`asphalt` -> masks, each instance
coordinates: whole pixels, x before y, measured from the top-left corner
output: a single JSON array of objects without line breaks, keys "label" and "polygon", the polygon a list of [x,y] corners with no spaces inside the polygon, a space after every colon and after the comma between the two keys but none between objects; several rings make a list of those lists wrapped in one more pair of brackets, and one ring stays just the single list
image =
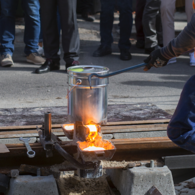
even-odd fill
[{"label": "asphalt", "polygon": [[[22,25],[17,25],[16,30],[15,49],[13,59],[15,63],[13,67],[9,68],[0,67],[0,108],[11,108],[34,107],[62,106],[67,105],[66,95],[68,87],[67,82],[67,75],[65,72],[65,64],[61,55],[61,69],[62,70],[39,75],[33,73],[35,69],[40,66],[27,63],[23,52],[24,48],[23,38],[24,26]],[[189,66],[189,55],[182,55],[177,59],[177,63],[169,65],[165,67],[157,69],[153,68],[148,72],[144,72],[142,68],[121,74],[110,78],[110,82],[108,88],[108,103],[110,104],[148,102],[152,103],[165,110],[174,110],[177,104],[182,89],[186,81],[194,74],[195,68]],[[96,20],[94,23],[86,22],[78,18],[79,31],[81,40],[80,55],[80,63],[83,65],[99,65],[108,67],[111,72],[141,63],[148,55],[144,54],[144,50],[135,48],[135,27],[133,27],[133,31],[131,39],[132,45],[131,50],[132,56],[132,60],[128,61],[121,61],[119,58],[120,55],[117,44],[119,36],[117,30],[118,17],[116,14],[113,31],[114,39],[112,55],[101,57],[92,57],[92,54],[100,44],[99,24],[98,15]],[[179,32],[185,27],[186,23],[185,18],[182,20],[183,17],[175,22],[177,32]]]}]

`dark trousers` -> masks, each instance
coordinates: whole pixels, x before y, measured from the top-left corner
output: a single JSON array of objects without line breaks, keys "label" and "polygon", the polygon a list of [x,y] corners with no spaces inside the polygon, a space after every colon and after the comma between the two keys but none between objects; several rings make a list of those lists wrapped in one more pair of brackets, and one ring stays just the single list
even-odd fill
[{"label": "dark trousers", "polygon": [[85,13],[89,14],[93,14],[94,10],[93,12],[93,6],[94,8],[93,4],[93,0],[80,0],[81,8],[81,14],[87,14]]},{"label": "dark trousers", "polygon": [[160,10],[161,0],[146,0],[146,3],[143,15],[143,26],[145,37],[145,48],[151,48],[155,47],[159,44],[163,44],[162,30],[162,26],[161,19]]},{"label": "dark trousers", "polygon": [[136,3],[136,15],[135,20],[136,34],[137,40],[140,40],[145,41],[145,38],[143,28],[142,22],[144,9],[145,8],[146,0],[137,0]]},{"label": "dark trousers", "polygon": [[74,60],[78,60],[78,58],[80,43],[78,31],[77,21],[76,10],[76,0],[40,0],[41,8],[41,16],[43,39],[44,49],[45,55],[47,59],[55,59],[59,60],[58,52],[59,48],[59,37],[57,21],[57,6],[59,7],[59,11],[62,31],[62,43],[64,54],[64,59],[66,63],[70,63]]},{"label": "dark trousers", "polygon": [[101,6],[100,25],[101,45],[105,45],[109,47],[111,47],[111,45],[113,41],[112,30],[114,17],[114,13],[115,5],[117,10],[119,10],[120,14],[120,37],[118,47],[119,45],[119,49],[129,49],[131,45],[129,39],[131,35],[132,25],[132,0],[101,0]]}]

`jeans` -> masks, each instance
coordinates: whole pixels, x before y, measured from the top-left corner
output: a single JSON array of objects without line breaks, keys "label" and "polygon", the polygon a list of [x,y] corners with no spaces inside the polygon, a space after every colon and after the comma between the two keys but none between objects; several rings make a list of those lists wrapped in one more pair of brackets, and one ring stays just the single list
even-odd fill
[{"label": "jeans", "polygon": [[120,35],[119,44],[118,42],[119,49],[130,49],[131,44],[129,39],[131,35],[132,25],[132,0],[101,0],[101,6],[100,25],[101,45],[106,45],[104,46],[110,47],[113,42],[112,30],[114,17],[114,13],[115,5],[117,10],[119,10],[120,14],[120,19],[119,17],[120,23]]},{"label": "jeans", "polygon": [[[14,50],[15,28],[15,17],[16,9],[18,4],[18,0],[0,0],[1,7],[0,26],[0,54],[3,55],[8,54],[12,55]],[[24,42],[26,45],[24,51],[25,54],[28,55],[31,53],[33,53],[37,52],[39,39],[40,29],[40,16],[39,11],[40,7],[39,0],[23,0],[22,2],[22,6],[26,15],[24,16],[25,20]]]}]

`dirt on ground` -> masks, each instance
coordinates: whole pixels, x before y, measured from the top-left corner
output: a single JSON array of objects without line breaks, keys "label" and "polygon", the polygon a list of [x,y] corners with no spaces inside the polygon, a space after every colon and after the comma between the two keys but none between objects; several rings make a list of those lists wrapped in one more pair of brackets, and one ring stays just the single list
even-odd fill
[{"label": "dirt on ground", "polygon": [[76,176],[68,175],[66,175],[57,180],[57,181],[61,195],[110,195],[110,194],[107,182],[105,176],[99,178],[93,179],[88,179],[80,178]]}]

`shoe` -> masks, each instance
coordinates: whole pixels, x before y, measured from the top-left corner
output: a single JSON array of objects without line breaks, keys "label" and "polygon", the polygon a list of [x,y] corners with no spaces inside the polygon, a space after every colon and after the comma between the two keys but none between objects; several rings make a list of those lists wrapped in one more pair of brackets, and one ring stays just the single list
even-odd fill
[{"label": "shoe", "polygon": [[144,49],[145,47],[145,41],[143,40],[137,40],[136,45],[136,47],[140,49]]},{"label": "shoe", "polygon": [[120,50],[120,59],[123,60],[131,60],[132,59],[131,52],[130,54],[129,50],[125,50],[127,49],[123,50]]},{"label": "shoe", "polygon": [[194,57],[195,53],[194,52],[190,52],[192,53],[189,53],[190,57],[190,66],[195,66],[195,55]]},{"label": "shoe", "polygon": [[95,19],[92,15],[91,17],[88,13],[84,13],[83,12],[82,17],[85,21],[94,22],[95,20]]},{"label": "shoe", "polygon": [[168,62],[167,65],[170,64],[172,64],[177,62],[176,57],[171,58]]},{"label": "shoe", "polygon": [[79,61],[73,61],[70,63],[66,63],[66,70],[65,70],[66,72],[68,68],[72,66],[75,66],[80,64]]},{"label": "shoe", "polygon": [[27,62],[29,62],[35,64],[40,65],[44,64],[46,60],[37,53],[33,53],[29,54],[26,58]]},{"label": "shoe", "polygon": [[100,57],[104,56],[109,55],[113,52],[112,51],[111,47],[106,46],[102,45],[100,45],[97,50],[93,53],[93,57]]},{"label": "shoe", "polygon": [[49,59],[47,59],[43,65],[39,68],[38,67],[35,71],[36,74],[40,74],[55,70],[59,70],[60,68],[60,64],[59,60],[53,61],[55,60]]},{"label": "shoe", "polygon": [[6,55],[2,55],[1,58],[1,66],[4,67],[10,67],[14,65],[14,63],[12,59],[12,56],[9,54],[4,54]]}]

